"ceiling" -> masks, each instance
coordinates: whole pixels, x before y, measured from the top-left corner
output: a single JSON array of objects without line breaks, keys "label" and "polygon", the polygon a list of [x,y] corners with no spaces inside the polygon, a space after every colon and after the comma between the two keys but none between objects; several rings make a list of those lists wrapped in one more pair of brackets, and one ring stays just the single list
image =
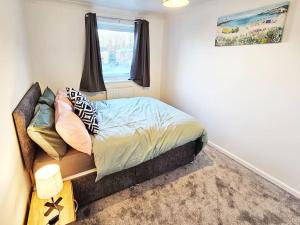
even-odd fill
[{"label": "ceiling", "polygon": [[[157,12],[162,13],[166,13],[166,12],[175,10],[177,9],[172,9],[164,7],[162,4],[162,0],[66,0],[68,1],[82,3],[91,4],[96,6],[100,6],[112,8],[129,10],[138,11]],[[202,0],[190,0],[190,4],[186,7],[190,7],[193,5],[198,3],[199,2],[204,1]]]}]

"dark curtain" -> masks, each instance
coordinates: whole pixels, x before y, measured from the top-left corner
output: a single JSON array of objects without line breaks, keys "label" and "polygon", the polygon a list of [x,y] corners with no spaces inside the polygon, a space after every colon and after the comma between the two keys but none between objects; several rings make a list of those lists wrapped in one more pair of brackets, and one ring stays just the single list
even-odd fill
[{"label": "dark curtain", "polygon": [[85,48],[85,55],[84,66],[81,80],[80,85],[80,90],[87,92],[93,92],[106,91],[103,78],[101,59],[99,39],[98,36],[97,19],[95,13],[87,13],[85,16],[86,41]]},{"label": "dark curtain", "polygon": [[130,79],[137,83],[139,85],[145,87],[150,87],[150,55],[149,26],[149,22],[145,20],[135,20],[134,39],[134,49],[130,75]]}]

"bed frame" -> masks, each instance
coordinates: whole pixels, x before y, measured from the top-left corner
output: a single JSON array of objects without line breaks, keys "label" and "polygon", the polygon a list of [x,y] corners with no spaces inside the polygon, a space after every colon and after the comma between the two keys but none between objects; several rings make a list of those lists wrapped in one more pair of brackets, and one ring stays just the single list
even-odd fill
[{"label": "bed frame", "polygon": [[[73,179],[72,180],[75,199],[76,199],[81,207],[94,201],[129,187],[165,173],[187,164],[193,161],[195,156],[200,152],[203,146],[201,138],[197,139],[197,140],[175,148],[153,159],[131,168],[103,177],[101,180],[95,183],[96,176],[96,172],[92,172]],[[32,187],[34,187],[33,165],[35,158],[36,152],[41,150],[29,137],[27,134],[27,128],[34,114],[35,107],[41,94],[39,83],[34,83],[24,96],[16,108],[13,112],[13,116],[22,155],[25,167],[29,174],[30,175]]]}]

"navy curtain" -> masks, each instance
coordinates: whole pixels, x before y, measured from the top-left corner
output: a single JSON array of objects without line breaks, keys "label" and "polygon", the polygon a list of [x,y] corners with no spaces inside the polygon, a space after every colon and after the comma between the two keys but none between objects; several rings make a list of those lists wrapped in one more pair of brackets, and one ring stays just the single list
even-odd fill
[{"label": "navy curtain", "polygon": [[143,87],[150,87],[150,51],[149,28],[149,22],[145,20],[143,20],[137,19],[139,20],[135,20],[134,39],[134,47],[132,65],[131,64],[130,80],[132,80],[139,85]]},{"label": "navy curtain", "polygon": [[97,18],[95,13],[87,13],[85,16],[86,43],[85,46],[85,55],[84,66],[81,80],[80,85],[80,90],[87,92],[93,92],[106,91],[105,84],[104,84],[102,68],[101,59],[99,39],[98,37]]}]

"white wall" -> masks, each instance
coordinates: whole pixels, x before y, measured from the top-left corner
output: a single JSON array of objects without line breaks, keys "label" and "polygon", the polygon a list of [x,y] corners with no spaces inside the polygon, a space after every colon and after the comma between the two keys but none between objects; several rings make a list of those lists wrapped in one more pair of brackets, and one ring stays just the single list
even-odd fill
[{"label": "white wall", "polygon": [[[140,16],[138,13],[104,8],[93,8],[86,5],[82,5],[52,1],[42,1],[28,0],[26,3],[26,13],[27,25],[29,36],[33,74],[34,80],[39,81],[44,88],[47,85],[54,89],[63,88],[67,86],[78,88],[79,86],[83,67],[85,38],[85,33],[84,14],[90,11],[95,12],[100,16],[109,16],[133,19]],[[135,94],[139,96],[147,95],[160,98],[160,84],[162,65],[163,38],[164,32],[164,19],[161,15],[148,14],[142,16],[150,21],[150,38],[151,80],[151,88],[142,88],[129,81],[124,83],[112,84],[107,84],[107,88],[115,87],[134,86]]]},{"label": "white wall", "polygon": [[11,225],[19,225],[23,224],[30,191],[30,185],[28,176],[24,169],[13,122],[12,117],[12,112],[19,101],[30,86],[31,82],[30,72],[27,61],[27,56],[26,37],[24,27],[23,4],[23,0],[5,0],[1,1],[0,14],[0,74],[1,78],[0,89],[1,103],[0,118],[1,130],[0,141],[1,145],[0,152],[0,169],[1,173],[0,180],[0,224]]},{"label": "white wall", "polygon": [[284,39],[282,44],[257,45],[233,47],[214,47],[214,41],[216,33],[216,23],[218,17],[259,7],[274,3],[277,0],[210,0],[193,7],[188,7],[168,16],[168,71],[162,82],[162,99],[197,117],[207,129],[210,140],[263,171],[283,182],[300,194],[300,99],[300,6],[299,1],[292,1],[287,21]]}]

